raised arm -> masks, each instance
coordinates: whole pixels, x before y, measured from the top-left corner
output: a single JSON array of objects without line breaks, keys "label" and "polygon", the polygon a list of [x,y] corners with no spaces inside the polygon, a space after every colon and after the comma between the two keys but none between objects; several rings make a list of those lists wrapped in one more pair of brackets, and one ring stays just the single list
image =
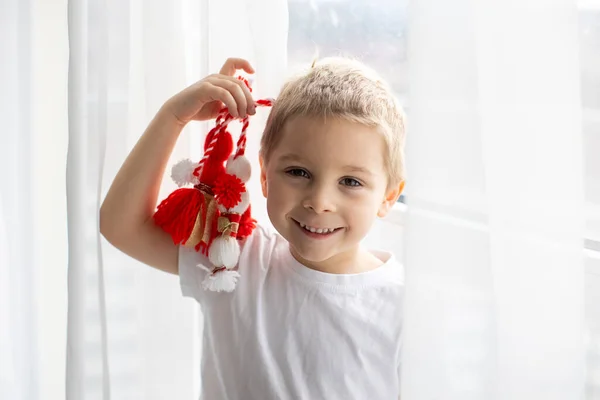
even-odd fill
[{"label": "raised arm", "polygon": [[218,74],[208,76],[169,99],[160,109],[119,170],[100,209],[100,232],[113,245],[130,256],[148,265],[173,274],[178,274],[178,251],[170,236],[155,225],[152,217],[155,211],[162,177],[172,151],[183,128],[189,121],[213,119],[225,103],[233,117],[255,114],[255,104],[247,87],[240,81],[232,77],[237,69],[242,69],[249,73],[254,73],[253,69],[246,60],[232,58],[227,60]]}]

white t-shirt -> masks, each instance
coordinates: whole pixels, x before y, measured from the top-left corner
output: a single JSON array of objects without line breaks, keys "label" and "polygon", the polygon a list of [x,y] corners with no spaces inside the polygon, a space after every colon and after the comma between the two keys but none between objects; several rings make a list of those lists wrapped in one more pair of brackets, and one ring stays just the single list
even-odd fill
[{"label": "white t-shirt", "polygon": [[206,272],[195,265],[207,262],[206,258],[193,250],[181,247],[179,254],[179,273],[183,295],[195,298],[200,303],[204,318],[201,399],[210,400],[361,399],[393,400],[399,397],[399,383],[403,293],[404,289],[402,267],[390,253],[372,252],[384,261],[383,265],[369,272],[343,275],[323,273],[303,266],[290,253],[288,242],[275,232],[259,226],[243,244],[238,268],[241,275],[235,291],[230,293],[205,291],[201,285]]}]

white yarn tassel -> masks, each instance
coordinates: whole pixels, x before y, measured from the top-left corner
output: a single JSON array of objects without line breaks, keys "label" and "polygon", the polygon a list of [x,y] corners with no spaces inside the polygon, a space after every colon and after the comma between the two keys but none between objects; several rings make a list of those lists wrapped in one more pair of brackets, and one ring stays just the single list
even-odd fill
[{"label": "white yarn tassel", "polygon": [[238,262],[240,254],[240,248],[237,239],[229,236],[220,236],[215,238],[209,249],[209,259],[212,264],[216,266],[223,266],[229,269],[234,268]]},{"label": "white yarn tassel", "polygon": [[237,271],[229,270],[221,270],[214,273],[209,273],[205,278],[202,283],[203,288],[206,290],[218,292],[231,292],[235,289],[238,279],[240,275]]},{"label": "white yarn tassel", "polygon": [[198,184],[198,179],[193,174],[194,170],[198,167],[198,164],[193,162],[189,159],[184,159],[172,166],[171,172],[171,177],[174,182],[180,187],[184,186],[188,184]]},{"label": "white yarn tassel", "polygon": [[[240,276],[237,271],[231,271],[238,263],[241,251],[239,243],[236,237],[226,234],[216,237],[213,241],[209,249],[208,257],[211,264],[220,267],[225,267],[227,270],[221,270],[213,274],[209,274],[203,282],[203,287],[208,290],[225,291],[234,291],[237,280]],[[225,209],[221,204],[218,207],[221,213],[237,213],[241,214],[248,208],[250,201],[248,192],[244,191],[241,195],[241,200],[238,205],[230,209]]]}]

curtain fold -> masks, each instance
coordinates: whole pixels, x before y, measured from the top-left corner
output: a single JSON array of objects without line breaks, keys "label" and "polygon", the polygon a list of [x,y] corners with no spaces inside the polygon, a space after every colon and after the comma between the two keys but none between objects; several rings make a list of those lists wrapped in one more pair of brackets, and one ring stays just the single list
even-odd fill
[{"label": "curtain fold", "polygon": [[34,141],[33,123],[29,117],[32,104],[33,69],[31,48],[32,40],[32,1],[3,3],[0,19],[0,52],[2,58],[0,65],[0,117],[2,121],[2,130],[0,134],[0,242],[0,398],[35,398],[39,393],[39,351],[36,332],[38,328],[37,292],[38,283],[35,277],[36,254],[31,250],[35,221],[31,211],[35,193],[32,161],[30,157]]},{"label": "curtain fold", "polygon": [[573,399],[584,398],[584,375],[583,156],[576,3],[565,0],[542,2],[534,0],[494,2],[423,0],[411,3],[410,31],[411,100],[407,156],[410,180],[405,241],[407,282],[402,399]]}]

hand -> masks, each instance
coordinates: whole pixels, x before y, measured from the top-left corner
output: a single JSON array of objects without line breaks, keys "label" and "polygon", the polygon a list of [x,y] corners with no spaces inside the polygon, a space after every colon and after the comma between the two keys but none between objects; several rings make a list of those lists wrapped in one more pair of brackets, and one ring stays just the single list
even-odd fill
[{"label": "hand", "polygon": [[255,114],[256,106],[248,87],[240,80],[233,77],[236,71],[241,69],[248,73],[254,73],[254,69],[246,60],[238,58],[229,58],[222,67],[219,74],[210,75],[190,86],[168,100],[164,107],[183,125],[193,120],[207,120],[215,118],[224,105],[228,108],[229,113],[234,117],[244,117]]}]

